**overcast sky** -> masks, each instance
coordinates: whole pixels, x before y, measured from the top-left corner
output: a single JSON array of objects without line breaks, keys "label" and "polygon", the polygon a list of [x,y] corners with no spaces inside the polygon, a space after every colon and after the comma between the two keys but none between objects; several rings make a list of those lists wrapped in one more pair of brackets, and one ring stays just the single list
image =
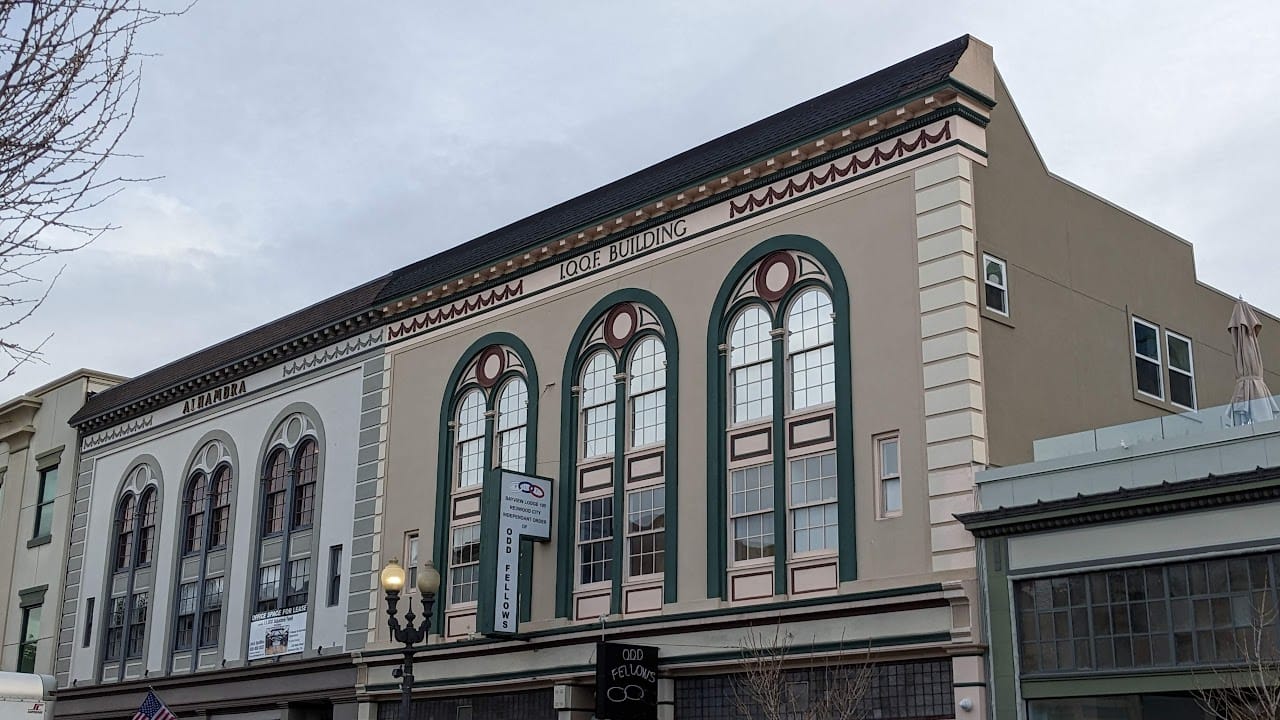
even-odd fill
[{"label": "overcast sky", "polygon": [[1273,2],[903,3],[774,1],[465,3],[203,0],[189,14],[145,29],[142,95],[126,151],[141,156],[116,166],[124,174],[164,178],[128,189],[109,204],[107,217],[122,228],[69,258],[54,295],[15,339],[30,341],[53,331],[44,365],[27,366],[0,391],[10,397],[81,366],[127,375],[143,372],[590,189],[967,32],[993,45],[997,62],[1050,170],[1194,242],[1200,279],[1270,311],[1280,311],[1277,174],[1280,157],[1280,6]]}]

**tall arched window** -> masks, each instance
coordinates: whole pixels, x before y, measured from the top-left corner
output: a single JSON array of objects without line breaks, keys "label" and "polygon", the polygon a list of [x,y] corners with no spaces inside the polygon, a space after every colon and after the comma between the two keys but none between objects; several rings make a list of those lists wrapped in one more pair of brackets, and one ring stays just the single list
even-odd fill
[{"label": "tall arched window", "polygon": [[[850,434],[847,320],[840,315],[848,303],[842,277],[826,249],[806,238],[796,238],[797,249],[754,251],[725,282],[712,315],[712,337],[722,352],[711,364],[710,393],[718,423],[708,498],[724,507],[710,531],[712,561],[724,565],[723,585],[711,592],[734,601],[835,591],[840,580],[853,578],[852,521],[841,523],[852,514],[852,463],[848,442],[838,447],[835,439]],[[832,301],[837,289],[842,302]]]},{"label": "tall arched window", "polygon": [[179,560],[175,581],[176,606],[170,671],[178,673],[220,666],[222,654],[219,650],[222,634],[222,609],[227,570],[230,564],[227,545],[230,534],[232,488],[234,477],[232,451],[224,441],[214,439],[197,448],[187,472],[187,486],[184,495],[185,529],[183,535],[183,554]]},{"label": "tall arched window", "polygon": [[657,300],[645,294],[644,301],[623,300],[602,304],[580,329],[570,364],[570,396],[566,404],[576,421],[565,429],[571,434],[573,454],[564,461],[571,470],[562,501],[569,512],[561,518],[572,535],[562,535],[561,573],[568,575],[558,592],[560,612],[580,621],[618,612],[633,615],[660,611],[664,602],[674,601],[674,558],[667,552],[669,489],[673,469],[670,454],[673,406],[668,405],[668,378],[674,375],[668,348],[671,324]]},{"label": "tall arched window", "polygon": [[202,551],[204,535],[206,502],[206,476],[202,473],[197,473],[189,479],[184,501],[186,520],[183,545],[184,555]]},{"label": "tall arched window", "polygon": [[450,638],[464,637],[475,631],[480,579],[480,548],[483,487],[492,469],[499,468],[524,473],[533,472],[534,436],[531,425],[537,401],[530,393],[530,384],[537,376],[527,362],[527,349],[516,338],[502,333],[473,348],[454,373],[446,407],[448,461],[446,478],[442,473],[441,504],[435,547],[446,550],[436,554],[436,563],[445,577],[444,598],[441,619],[442,634]]},{"label": "tall arched window", "polygon": [[154,579],[155,541],[157,534],[159,491],[158,477],[149,464],[140,464],[130,471],[123,484],[113,520],[114,543],[109,550],[113,571],[107,579],[105,594],[109,601],[104,604],[104,641],[102,645],[102,673],[104,678],[127,679],[141,677],[144,672],[150,601]]},{"label": "tall arched window", "polygon": [[261,478],[259,537],[255,565],[253,602],[250,614],[280,609],[306,607],[310,602],[311,580],[315,573],[322,480],[323,457],[321,451],[323,444],[316,422],[306,413],[298,412],[289,415],[276,425],[269,438]]}]

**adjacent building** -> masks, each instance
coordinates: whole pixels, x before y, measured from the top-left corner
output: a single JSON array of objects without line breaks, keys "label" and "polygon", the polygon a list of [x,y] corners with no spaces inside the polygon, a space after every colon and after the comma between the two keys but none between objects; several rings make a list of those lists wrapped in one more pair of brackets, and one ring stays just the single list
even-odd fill
[{"label": "adjacent building", "polygon": [[118,376],[80,369],[0,405],[0,497],[0,670],[52,674],[62,603],[63,577],[79,569],[79,563],[66,556],[67,539],[72,532],[71,520],[73,509],[82,498],[74,497],[74,471],[78,454],[77,433],[67,422],[89,397],[126,379]]},{"label": "adjacent building", "polygon": [[[1041,161],[983,42],[964,36],[585,194],[97,395],[72,420],[81,433],[77,491],[87,498],[68,552],[84,566],[69,576],[58,650],[59,715],[85,719],[123,713],[153,685],[176,711],[223,717],[395,717],[400,653],[389,637],[377,571],[394,557],[417,569],[430,558],[444,577],[431,614],[433,639],[416,664],[415,702],[422,717],[589,718],[594,707],[595,642],[605,639],[658,647],[662,718],[734,718],[736,675],[748,636],[790,636],[789,691],[798,705],[821,696],[825,676],[810,669],[876,664],[866,703],[882,718],[987,717],[990,691],[975,539],[953,516],[974,510],[977,473],[1031,459],[1034,438],[1181,412],[1229,395],[1233,373],[1226,324],[1233,299],[1196,281],[1190,245],[1051,174]],[[550,480],[551,532],[539,541],[499,536],[516,492],[546,502],[545,486],[517,475]]]},{"label": "adjacent building", "polygon": [[992,702],[995,717],[1040,720],[1112,718],[1119,720],[1202,720],[1196,693],[1225,684],[1230,673],[1261,654],[1266,667],[1280,662],[1277,615],[1280,584],[1280,543],[1275,520],[1280,507],[1280,421],[1231,426],[1225,407],[1087,431],[1036,442],[1037,461],[978,474],[978,493],[982,510],[961,517],[978,539],[989,626]]}]

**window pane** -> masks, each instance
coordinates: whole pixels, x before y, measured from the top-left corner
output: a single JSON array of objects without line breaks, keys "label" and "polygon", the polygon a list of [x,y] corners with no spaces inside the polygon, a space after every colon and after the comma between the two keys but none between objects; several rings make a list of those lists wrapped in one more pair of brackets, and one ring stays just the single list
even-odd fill
[{"label": "window pane", "polygon": [[733,388],[734,422],[745,422],[771,416],[773,411],[773,387],[772,364],[769,360],[768,361],[735,369],[732,374]]},{"label": "window pane", "polygon": [[1192,372],[1192,352],[1190,344],[1187,340],[1170,334],[1166,334],[1168,345],[1169,355],[1168,360],[1170,367],[1188,373]]},{"label": "window pane", "polygon": [[660,573],[664,570],[665,543],[664,539],[665,517],[665,492],[662,486],[650,489],[635,491],[628,494],[627,535],[628,575],[632,577]]},{"label": "window pane", "polygon": [[835,392],[834,345],[828,345],[791,356],[792,404],[793,409],[799,410],[835,402]]},{"label": "window pane", "polygon": [[583,584],[608,581],[612,578],[613,532],[613,504],[611,496],[581,501],[579,505],[578,536],[579,548],[579,582]]},{"label": "window pane", "polygon": [[1159,362],[1160,357],[1157,329],[1136,321],[1134,321],[1134,348],[1136,354]]},{"label": "window pane", "polygon": [[985,296],[986,306],[990,309],[1003,314],[1008,312],[1006,300],[1006,290],[989,284],[985,284]]},{"label": "window pane", "polygon": [[458,487],[472,487],[480,485],[483,481],[484,475],[485,429],[485,402],[484,395],[478,388],[467,392],[462,399],[458,408],[456,435],[458,446]]},{"label": "window pane", "polygon": [[527,385],[522,378],[514,378],[504,385],[498,399],[498,420],[497,425],[498,437],[499,465],[504,469],[523,472],[526,459],[526,434],[528,395]]},{"label": "window pane", "polygon": [[1194,388],[1191,376],[1181,374],[1171,370],[1169,380],[1170,400],[1179,405],[1189,408],[1195,408]]},{"label": "window pane", "polygon": [[583,416],[583,457],[603,457],[613,453],[616,415],[614,402],[616,397],[616,366],[613,358],[608,352],[600,351],[590,357],[583,370],[581,403]]},{"label": "window pane", "polygon": [[666,370],[666,360],[665,347],[660,339],[650,336],[640,341],[633,352],[629,369],[629,392],[633,395],[645,393],[665,386]]},{"label": "window pane", "polygon": [[615,376],[617,372],[613,357],[607,352],[601,351],[594,354],[587,362],[584,367],[582,381],[582,406],[585,408],[613,402],[615,398],[616,382]]},{"label": "window pane", "polygon": [[732,326],[729,339],[730,351],[730,367],[734,368],[771,360],[771,321],[765,309],[759,306],[752,306],[745,309],[736,319]]},{"label": "window pane", "polygon": [[899,467],[899,442],[897,438],[881,440],[880,444],[881,478],[888,478],[900,476]]},{"label": "window pane", "polygon": [[1162,392],[1160,376],[1161,372],[1160,364],[1139,358],[1135,358],[1138,389],[1142,392],[1158,397],[1162,396]]},{"label": "window pane", "polygon": [[815,288],[802,292],[793,303],[787,316],[788,346],[788,353],[794,353],[832,343],[834,339],[833,308],[829,297],[825,291]]},{"label": "window pane", "polygon": [[885,513],[898,513],[902,511],[901,480],[898,478],[882,480],[883,504],[883,509]]},{"label": "window pane", "polygon": [[449,582],[451,604],[468,603],[477,600],[478,584],[478,565],[480,557],[480,525],[478,523],[454,528],[451,535]]}]

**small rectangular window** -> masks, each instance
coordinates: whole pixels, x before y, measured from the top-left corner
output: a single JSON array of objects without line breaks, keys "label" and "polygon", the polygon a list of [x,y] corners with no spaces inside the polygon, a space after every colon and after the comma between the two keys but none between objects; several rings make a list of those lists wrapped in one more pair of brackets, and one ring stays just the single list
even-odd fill
[{"label": "small rectangular window", "polygon": [[1163,400],[1162,367],[1158,327],[1134,316],[1133,321],[1133,341],[1135,368],[1138,392]]},{"label": "small rectangular window", "polygon": [[879,493],[879,513],[881,518],[894,517],[902,514],[902,499],[900,457],[900,441],[897,435],[878,438],[876,442],[877,448],[876,458]]},{"label": "small rectangular window", "polygon": [[792,530],[792,543],[791,552],[795,555],[832,550],[838,548],[838,524],[836,458],[834,452],[821,455],[793,460],[789,463],[790,480],[789,484]]},{"label": "small rectangular window", "polygon": [[178,595],[176,628],[174,640],[174,650],[189,650],[193,647],[196,609],[197,605],[197,584],[193,582],[180,584]]},{"label": "small rectangular window", "polygon": [[289,561],[289,584],[285,607],[289,608],[306,606],[308,602],[310,574],[310,558]]},{"label": "small rectangular window", "polygon": [[279,594],[280,566],[276,564],[259,568],[258,577],[256,612],[263,612],[277,609],[279,605]]},{"label": "small rectangular window", "polygon": [[404,565],[406,572],[405,592],[415,592],[416,588],[419,559],[419,535],[417,531],[406,533],[404,552]]},{"label": "small rectangular window", "polygon": [[665,490],[663,485],[627,493],[628,512],[626,526],[628,577],[637,577],[662,573],[665,568]]},{"label": "small rectangular window", "polygon": [[111,599],[111,611],[106,635],[105,650],[105,659],[110,660],[121,660],[123,645],[123,634],[125,625],[127,598],[120,596]]},{"label": "small rectangular window", "polygon": [[205,579],[204,584],[199,636],[199,644],[201,648],[216,647],[219,642],[219,635],[221,624],[221,612],[223,601],[223,577]]},{"label": "small rectangular window", "polygon": [[35,673],[42,610],[42,606],[36,605],[23,608],[19,641],[17,672]]},{"label": "small rectangular window", "polygon": [[1194,375],[1192,343],[1190,339],[1166,330],[1166,342],[1169,373],[1168,378],[1170,399],[1173,403],[1190,410],[1196,410],[1196,399]]},{"label": "small rectangular window", "polygon": [[608,581],[612,579],[613,571],[614,508],[612,495],[579,502],[578,527],[579,584],[588,584]]},{"label": "small rectangular window", "polygon": [[331,607],[339,605],[341,582],[342,545],[335,545],[330,547],[329,560],[329,579],[327,595],[327,605]]},{"label": "small rectangular window", "polygon": [[144,650],[149,599],[149,592],[140,592],[133,595],[128,622],[128,628],[125,651],[127,659],[141,658]]},{"label": "small rectangular window", "polygon": [[480,523],[453,528],[452,532],[449,571],[450,605],[475,602],[478,594],[480,549]]},{"label": "small rectangular window", "polygon": [[1005,261],[990,255],[984,254],[983,258],[985,297],[985,304],[988,309],[1001,315],[1009,316],[1009,308],[1007,266]]},{"label": "small rectangular window", "polygon": [[37,538],[51,535],[54,515],[54,503],[57,491],[58,475],[58,467],[54,466],[40,471],[39,476],[39,491],[32,537]]},{"label": "small rectangular window", "polygon": [[731,476],[731,520],[734,561],[745,561],[773,557],[775,553],[774,528],[774,502],[773,469],[771,463],[732,471]]},{"label": "small rectangular window", "polygon": [[95,603],[96,597],[89,597],[86,602],[85,611],[85,625],[82,640],[82,647],[86,648],[89,647],[93,630]]}]

